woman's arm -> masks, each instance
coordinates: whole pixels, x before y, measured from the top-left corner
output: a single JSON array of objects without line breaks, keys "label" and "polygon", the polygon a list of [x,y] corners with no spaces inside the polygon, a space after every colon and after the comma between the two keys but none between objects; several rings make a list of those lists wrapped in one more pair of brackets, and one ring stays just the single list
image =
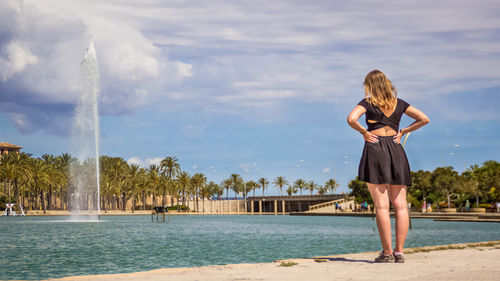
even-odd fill
[{"label": "woman's arm", "polygon": [[378,142],[378,137],[370,132],[359,123],[359,119],[366,111],[366,110],[363,106],[357,105],[351,112],[348,116],[347,119],[348,124],[354,129],[356,130],[363,135],[365,141],[372,143]]},{"label": "woman's arm", "polygon": [[414,122],[409,126],[401,130],[401,134],[403,135],[410,132],[414,131],[429,123],[430,121],[428,117],[422,112],[416,108],[412,106],[409,106],[404,113],[417,121]]}]

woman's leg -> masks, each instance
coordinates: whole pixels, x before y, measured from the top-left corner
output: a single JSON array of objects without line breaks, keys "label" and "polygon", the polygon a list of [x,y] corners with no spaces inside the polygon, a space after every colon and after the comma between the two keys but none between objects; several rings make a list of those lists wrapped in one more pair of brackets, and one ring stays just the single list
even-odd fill
[{"label": "woman's leg", "polygon": [[371,195],[375,205],[376,209],[376,219],[379,233],[385,256],[386,255],[392,254],[391,237],[391,229],[389,211],[389,207],[388,184],[375,184],[367,183],[369,191]]},{"label": "woman's leg", "polygon": [[395,210],[396,226],[396,246],[394,250],[401,253],[403,252],[404,245],[408,230],[409,222],[409,218],[407,206],[406,195],[406,185],[389,185],[389,196]]}]

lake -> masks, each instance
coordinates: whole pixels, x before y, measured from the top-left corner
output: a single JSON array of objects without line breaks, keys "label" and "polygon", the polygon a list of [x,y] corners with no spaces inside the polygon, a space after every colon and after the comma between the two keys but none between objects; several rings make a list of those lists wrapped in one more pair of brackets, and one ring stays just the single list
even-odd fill
[{"label": "lake", "polygon": [[[187,267],[220,264],[270,262],[280,259],[319,256],[381,250],[376,224],[370,217],[348,217],[274,216],[216,215],[212,216],[184,215],[171,217],[170,223],[151,222],[151,216],[103,216],[99,222],[87,222],[69,221],[70,217],[0,217],[0,280],[36,280],[77,275],[123,273],[171,267]],[[500,240],[500,224],[494,223],[450,222],[435,222],[429,219],[412,219],[413,228],[408,235],[406,247]]]}]

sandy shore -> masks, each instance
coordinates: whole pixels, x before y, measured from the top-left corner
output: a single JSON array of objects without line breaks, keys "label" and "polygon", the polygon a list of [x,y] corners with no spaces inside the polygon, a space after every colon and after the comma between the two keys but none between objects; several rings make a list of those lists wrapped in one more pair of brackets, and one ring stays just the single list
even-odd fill
[{"label": "sandy shore", "polygon": [[[207,280],[211,281],[230,280],[346,280],[413,280],[417,281],[448,280],[500,280],[500,241],[465,244],[457,244],[433,247],[427,247],[408,249],[406,256],[406,264],[380,264],[371,262],[378,253],[370,252],[305,259],[295,259],[270,263],[244,264],[236,264],[217,266],[208,266],[189,268],[169,268],[137,273],[83,276],[76,276],[50,280],[80,281],[89,280],[103,281],[128,280],[136,280],[140,281],[151,280],[169,280],[184,281]],[[282,266],[282,262],[292,262],[297,264],[287,267]]]}]

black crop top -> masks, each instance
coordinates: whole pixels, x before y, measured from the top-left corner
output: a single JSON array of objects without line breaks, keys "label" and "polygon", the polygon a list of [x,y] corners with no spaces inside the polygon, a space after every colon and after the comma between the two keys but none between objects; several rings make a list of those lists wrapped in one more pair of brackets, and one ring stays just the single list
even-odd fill
[{"label": "black crop top", "polygon": [[[399,129],[399,125],[401,118],[403,114],[410,105],[406,102],[398,98],[397,97],[397,102],[396,107],[393,113],[388,117],[385,115],[379,107],[375,105],[371,105],[364,99],[359,102],[358,105],[363,106],[366,110],[365,117],[366,115],[366,123],[368,127],[368,131],[370,131],[381,128],[385,126],[388,126],[398,133]],[[377,121],[373,123],[367,121],[368,120]]]}]

